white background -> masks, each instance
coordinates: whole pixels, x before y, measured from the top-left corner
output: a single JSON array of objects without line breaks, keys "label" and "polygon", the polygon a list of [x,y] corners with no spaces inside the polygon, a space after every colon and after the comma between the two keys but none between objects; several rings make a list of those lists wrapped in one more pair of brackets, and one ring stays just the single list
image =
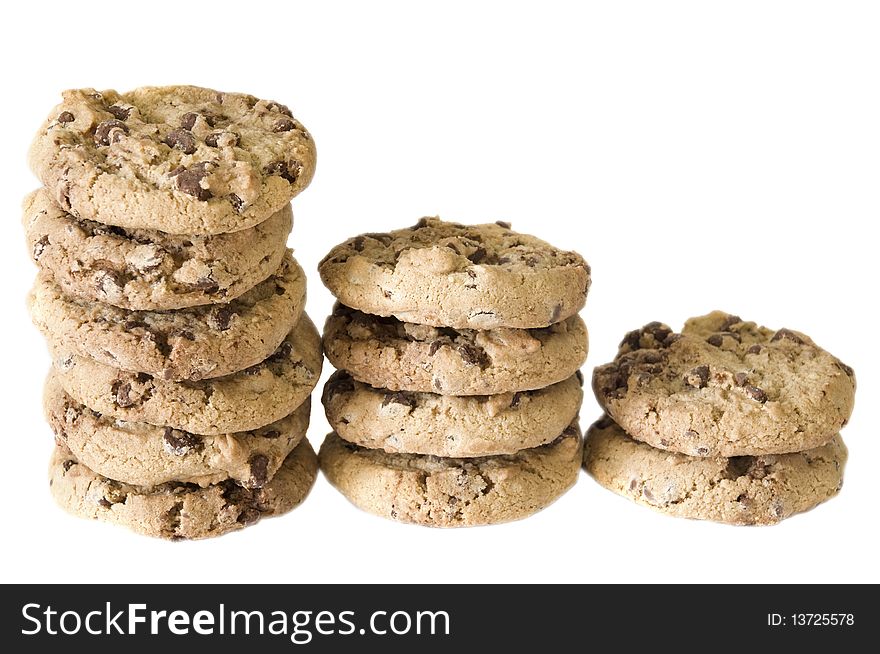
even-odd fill
[{"label": "white background", "polygon": [[[3,505],[0,580],[145,582],[540,581],[554,582],[717,581],[743,582],[879,581],[877,550],[879,444],[872,406],[878,401],[877,356],[878,163],[880,159],[879,22],[875,4],[854,2],[360,3],[166,2],[16,3],[4,10],[3,67],[3,237],[0,241],[4,304],[2,328]],[[539,515],[512,525],[446,531],[399,525],[358,511],[320,478],[307,502],[290,515],[205,543],[167,543],[133,535],[124,529],[69,517],[52,504],[45,477],[52,437],[40,414],[41,385],[50,361],[23,302],[34,274],[19,223],[19,199],[38,184],[25,163],[28,142],[65,87],[114,88],[189,83],[276,99],[289,105],[316,138],[320,163],[312,186],[294,202],[295,223],[291,244],[310,277],[308,310],[319,323],[332,306],[315,266],[332,245],[357,233],[407,226],[426,214],[464,222],[513,221],[513,227],[582,253],[593,265],[594,283],[584,315],[592,334],[588,370],[611,359],[624,332],[656,318],[678,328],[686,317],[720,308],[770,326],[798,328],[855,368],[859,382],[855,415],[843,435],[850,449],[846,485],[838,499],[772,528],[737,528],[665,517],[621,499],[582,475],[575,489]],[[328,427],[316,401],[309,437],[318,446]],[[581,414],[586,425],[600,413],[589,396]]]}]

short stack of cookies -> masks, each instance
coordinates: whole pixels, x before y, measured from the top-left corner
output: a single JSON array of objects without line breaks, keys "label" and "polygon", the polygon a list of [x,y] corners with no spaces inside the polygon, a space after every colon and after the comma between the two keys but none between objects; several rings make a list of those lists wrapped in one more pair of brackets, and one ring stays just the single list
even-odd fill
[{"label": "short stack of cookies", "polygon": [[591,269],[577,253],[562,251],[534,237],[516,233],[505,223],[467,226],[426,217],[410,228],[354,237],[333,248],[318,267],[323,281],[339,301],[324,328],[324,348],[336,371],[324,388],[323,401],[333,432],[324,441],[318,458],[328,480],[358,508],[402,522],[441,527],[494,524],[524,518],[551,504],[577,481],[583,451],[577,419],[583,395],[579,369],[587,357],[587,328],[577,314],[586,301]]},{"label": "short stack of cookies", "polygon": [[30,155],[31,167],[45,186],[25,199],[23,221],[30,249],[40,269],[29,303],[33,321],[47,339],[53,362],[44,395],[45,412],[58,444],[49,469],[54,499],[72,514],[125,525],[142,534],[172,539],[211,537],[255,523],[261,517],[288,512],[305,498],[317,475],[317,457],[304,437],[309,421],[310,396],[322,369],[320,335],[305,313],[306,277],[286,244],[293,220],[289,201],[311,182],[316,155],[312,138],[285,106],[250,96],[193,87],[149,87],[122,94],[89,89],[67,91],[36,136]]},{"label": "short stack of cookies", "polygon": [[593,380],[595,395],[607,414],[587,431],[584,467],[601,485],[621,495],[666,514],[738,525],[773,524],[835,496],[842,485],[847,452],[838,432],[848,422],[854,405],[855,383],[854,370],[812,342],[805,334],[788,329],[773,330],[719,311],[688,320],[680,334],[656,321],[626,335],[613,362],[595,368]]}]

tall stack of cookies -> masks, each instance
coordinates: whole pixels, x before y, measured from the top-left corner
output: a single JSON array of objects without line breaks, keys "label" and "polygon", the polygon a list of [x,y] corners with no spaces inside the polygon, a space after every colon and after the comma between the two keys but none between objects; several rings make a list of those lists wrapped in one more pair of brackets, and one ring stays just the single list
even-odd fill
[{"label": "tall stack of cookies", "polygon": [[31,167],[45,186],[25,199],[23,222],[32,254],[40,269],[29,303],[33,320],[48,341],[54,365],[45,387],[45,412],[58,441],[50,468],[51,491],[59,504],[74,514],[124,525],[146,535],[175,539],[212,537],[292,509],[305,498],[317,474],[317,458],[304,437],[309,419],[309,397],[321,373],[320,335],[305,313],[305,275],[285,244],[292,226],[290,200],[309,184],[315,168],[315,147],[309,134],[285,106],[246,95],[192,87],[150,87],[127,93],[69,90],[38,132],[30,153]]},{"label": "tall stack of cookies", "polygon": [[688,320],[680,334],[656,321],[626,335],[613,362],[595,368],[592,387],[606,414],[587,431],[584,460],[587,471],[605,488],[667,514],[739,525],[773,524],[833,497],[841,487],[847,452],[838,432],[848,422],[854,405],[855,381],[853,370],[801,333],[788,329],[773,330],[719,311]]},{"label": "tall stack of cookies", "polygon": [[512,231],[508,223],[467,226],[426,217],[412,227],[392,232],[357,236],[332,249],[318,269],[325,284],[339,301],[324,328],[324,345],[328,358],[338,369],[324,388],[323,401],[333,431],[324,442],[318,459],[329,481],[359,508],[397,521],[442,527],[494,524],[523,518],[550,504],[577,481],[583,446],[577,420],[582,398],[580,368],[587,355],[587,330],[577,312],[583,307],[590,283],[590,268],[577,253],[561,251],[538,239]]}]

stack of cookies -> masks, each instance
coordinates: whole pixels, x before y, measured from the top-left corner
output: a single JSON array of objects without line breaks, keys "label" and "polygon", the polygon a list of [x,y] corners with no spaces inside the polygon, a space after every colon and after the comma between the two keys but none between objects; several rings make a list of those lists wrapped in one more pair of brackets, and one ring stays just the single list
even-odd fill
[{"label": "stack of cookies", "polygon": [[412,227],[391,232],[360,235],[334,247],[318,267],[323,281],[339,301],[325,326],[324,345],[328,358],[339,370],[328,380],[322,399],[333,430],[321,447],[320,464],[330,482],[360,509],[403,522],[442,527],[494,524],[522,518],[547,506],[575,483],[580,467],[582,444],[577,418],[582,398],[580,367],[587,356],[587,330],[577,312],[583,307],[590,282],[590,268],[578,254],[559,250],[536,238],[511,231],[509,223],[467,226],[426,217]]},{"label": "stack of cookies", "polygon": [[125,525],[146,535],[175,539],[215,536],[292,509],[305,498],[317,474],[317,458],[304,437],[309,419],[309,397],[321,373],[320,335],[305,313],[305,275],[285,244],[293,222],[289,201],[311,182],[315,161],[314,141],[285,106],[248,96],[193,87],[140,88],[130,93],[69,90],[38,133],[31,150],[31,167],[45,186],[25,199],[23,222],[32,254],[40,269],[29,303],[33,320],[48,341],[54,364],[45,387],[45,412],[58,441],[50,469],[51,491],[60,505],[74,514]]},{"label": "stack of cookies", "polygon": [[613,362],[595,368],[593,383],[595,395],[607,414],[590,428],[586,440],[584,462],[587,471],[603,486],[639,503],[671,515],[736,524],[773,524],[833,497],[841,487],[847,452],[838,432],[848,422],[854,404],[855,382],[853,369],[813,343],[805,334],[788,329],[772,330],[718,311],[688,320],[680,334],[656,321],[626,335]]}]

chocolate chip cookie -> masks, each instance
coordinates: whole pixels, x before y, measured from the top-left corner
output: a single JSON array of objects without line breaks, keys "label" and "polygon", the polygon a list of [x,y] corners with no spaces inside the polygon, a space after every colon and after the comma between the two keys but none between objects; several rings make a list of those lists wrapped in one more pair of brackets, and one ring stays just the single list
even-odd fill
[{"label": "chocolate chip cookie", "polygon": [[29,299],[31,318],[55,350],[88,356],[103,364],[128,371],[148,373],[163,380],[196,380],[224,376],[257,364],[275,351],[302,315],[306,290],[305,276],[297,262],[288,253],[276,273],[232,302],[220,305],[206,305],[171,311],[131,311],[105,304],[76,300],[66,296],[45,272],[40,273]]},{"label": "chocolate chip cookie", "polygon": [[154,230],[128,229],[74,217],[57,206],[44,188],[25,197],[23,219],[28,248],[35,262],[50,274],[66,294],[83,301],[98,301],[133,310],[167,310],[199,305],[229,302],[271,275],[279,266],[286,252],[286,241],[292,225],[292,212],[287,204],[265,221],[251,228],[228,234],[178,236]]},{"label": "chocolate chip cookie", "polygon": [[210,234],[232,232],[252,227],[270,218],[311,182],[317,153],[311,136],[284,105],[238,93],[224,93],[192,86],[144,87],[127,93],[86,89],[66,90],[37,134],[30,151],[30,165],[60,207],[79,219],[94,220],[124,228],[160,230],[172,234]]},{"label": "chocolate chip cookie", "polygon": [[582,443],[579,429],[574,424],[550,444],[521,451],[514,455],[459,459],[407,454],[392,454],[379,450],[363,448],[342,439],[334,433],[327,436],[320,450],[319,458],[321,467],[330,482],[351,502],[365,511],[402,522],[438,527],[457,527],[496,524],[524,518],[551,504],[577,481],[582,455]]},{"label": "chocolate chip cookie", "polygon": [[540,446],[554,440],[577,416],[583,394],[579,375],[574,375],[563,381],[539,390],[478,396],[458,397],[424,393],[377,389],[357,381],[344,371],[337,371],[324,387],[323,400],[328,422],[341,438],[366,448],[379,449],[392,453],[425,454],[444,457],[473,457],[515,453],[521,450]]},{"label": "chocolate chip cookie", "polygon": [[206,538],[217,536],[252,525],[262,518],[283,514],[297,507],[309,493],[317,474],[317,459],[307,440],[303,440],[287,457],[273,478],[261,488],[245,488],[228,479],[205,487],[189,483],[174,482],[153,486],[130,485],[111,480],[92,471],[63,446],[56,447],[50,464],[49,481],[52,494],[57,503],[71,514],[121,525],[141,534],[173,540]]},{"label": "chocolate chip cookie", "polygon": [[839,435],[834,436],[824,444],[806,451],[775,455],[694,457],[660,450],[628,437],[621,428],[606,416],[589,428],[585,444],[584,463],[586,469],[601,485],[618,494],[663,513],[680,517],[708,520],[737,525],[772,525],[794,514],[808,510],[837,494],[842,484],[847,451]]},{"label": "chocolate chip cookie", "polygon": [[545,328],[527,330],[504,328],[481,331],[466,329],[438,328],[369,315],[338,304],[325,324],[324,343],[328,358],[336,368],[348,370],[354,378],[373,386],[394,391],[432,392],[444,395],[487,395],[538,389],[561,381],[573,375],[586,359],[588,342],[586,327],[577,314]]},{"label": "chocolate chip cookie", "polygon": [[661,323],[651,323],[626,335],[613,362],[595,368],[592,384],[600,405],[628,434],[655,447],[695,456],[728,457],[797,452],[825,445],[847,423],[853,408],[855,384],[854,370],[814,344],[805,334],[788,329],[772,330],[718,311],[688,321],[679,335]]},{"label": "chocolate chip cookie", "polygon": [[166,381],[149,374],[122,371],[66,349],[50,347],[59,381],[66,392],[78,402],[99,413],[129,422],[143,422],[202,435],[213,435],[254,430],[279,420],[292,412],[305,401],[318,381],[322,365],[320,336],[307,315],[303,316],[274,353],[261,363],[231,375],[200,381]]},{"label": "chocolate chip cookie", "polygon": [[424,218],[412,227],[387,233],[363,234],[336,246],[319,265],[322,281],[342,303],[370,314],[395,317],[403,321],[457,329],[540,328],[565,320],[579,311],[584,305],[590,283],[590,268],[579,254],[560,250],[537,238],[512,231],[507,223],[466,226],[433,218]]},{"label": "chocolate chip cookie", "polygon": [[303,439],[309,423],[310,401],[306,401],[291,414],[273,423],[252,431],[208,436],[203,436],[167,427],[161,427],[139,422],[127,422],[97,413],[80,404],[64,392],[55,375],[50,373],[44,392],[44,412],[57,440],[70,449],[76,459],[98,474],[128,484],[150,486],[176,481],[191,483],[204,487],[228,479],[248,488],[261,488],[269,482],[293,448]]}]

